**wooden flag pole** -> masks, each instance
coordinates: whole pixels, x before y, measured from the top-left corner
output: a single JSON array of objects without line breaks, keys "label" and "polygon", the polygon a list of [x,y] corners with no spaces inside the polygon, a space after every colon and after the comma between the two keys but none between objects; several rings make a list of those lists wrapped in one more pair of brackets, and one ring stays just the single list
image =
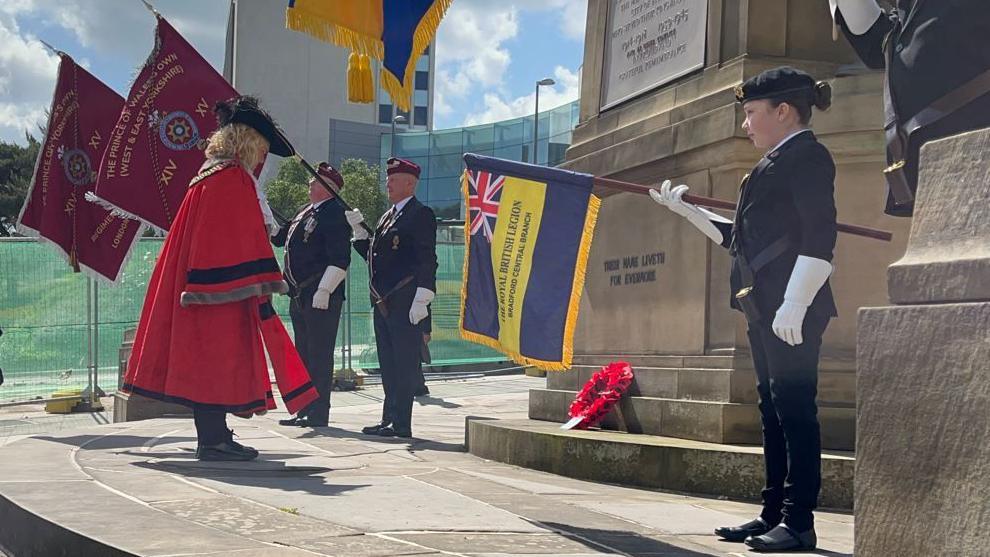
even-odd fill
[{"label": "wooden flag pole", "polygon": [[[837,230],[844,233],[888,242],[892,240],[893,234],[888,231],[850,224],[838,223]],[[649,186],[611,179],[594,177],[594,185],[607,188],[647,195],[652,188]],[[685,202],[710,208],[721,209],[733,211],[736,209],[736,203],[718,199],[689,194],[685,194],[682,198]]]}]

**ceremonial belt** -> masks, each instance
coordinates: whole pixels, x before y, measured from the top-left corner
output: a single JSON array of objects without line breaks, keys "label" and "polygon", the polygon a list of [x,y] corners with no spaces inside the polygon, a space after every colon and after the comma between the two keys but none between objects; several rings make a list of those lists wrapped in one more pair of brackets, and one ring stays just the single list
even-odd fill
[{"label": "ceremonial belt", "polygon": [[885,53],[887,71],[884,81],[885,124],[884,129],[887,147],[892,163],[883,171],[896,205],[904,205],[913,201],[914,197],[905,173],[908,143],[911,135],[920,129],[930,125],[984,95],[990,92],[990,68],[959,87],[939,98],[901,125],[896,113],[890,79],[892,56],[895,48],[893,34],[897,29],[896,25],[888,38]]},{"label": "ceremonial belt", "polygon": [[386,302],[387,298],[400,289],[414,280],[415,276],[413,275],[409,275],[401,280],[391,289],[383,295],[379,294],[376,288],[369,283],[369,288],[372,302],[375,308],[379,310],[384,318],[387,318],[389,314]]},{"label": "ceremonial belt", "polygon": [[298,298],[304,289],[314,284],[321,279],[324,273],[322,272],[316,273],[296,285],[292,280],[287,268],[286,278],[288,278],[287,283],[289,284],[290,288],[289,296],[293,298]]},{"label": "ceremonial belt", "polygon": [[735,298],[750,323],[760,321],[761,314],[753,294],[755,290],[755,275],[765,266],[786,252],[791,245],[790,238],[784,236],[775,241],[765,248],[751,260],[747,260],[742,249],[737,249],[733,255],[737,258],[743,283],[743,287],[735,294]]}]

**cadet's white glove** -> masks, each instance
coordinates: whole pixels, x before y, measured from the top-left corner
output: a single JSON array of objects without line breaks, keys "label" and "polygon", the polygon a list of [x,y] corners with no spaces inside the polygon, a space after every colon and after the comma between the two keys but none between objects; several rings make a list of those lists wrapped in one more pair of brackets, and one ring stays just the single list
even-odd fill
[{"label": "cadet's white glove", "polygon": [[364,218],[359,209],[354,209],[349,211],[344,212],[346,220],[352,229],[352,238],[355,240],[364,240],[369,238],[368,232],[360,224],[364,222]]},{"label": "cadet's white glove", "polygon": [[424,319],[429,315],[428,305],[431,303],[435,296],[434,292],[420,287],[417,290],[409,312],[409,319],[411,324],[415,325]]},{"label": "cadet's white glove", "polygon": [[861,35],[867,32],[882,14],[882,11],[875,0],[829,0],[830,10],[834,21],[836,18],[836,11],[840,10],[849,29],[854,35]]},{"label": "cadet's white glove", "polygon": [[801,345],[803,341],[802,330],[803,322],[807,309],[832,272],[833,267],[828,261],[805,256],[799,256],[792,271],[785,293],[783,302],[777,311],[771,327],[776,336],[791,346]]},{"label": "cadet's white glove", "polygon": [[675,213],[685,218],[693,225],[717,244],[721,244],[723,240],[722,234],[712,222],[713,221],[732,224],[732,221],[714,213],[698,207],[682,200],[682,196],[689,190],[687,185],[679,185],[671,190],[671,180],[665,180],[662,184],[660,190],[650,189],[650,196],[656,202],[668,208]]},{"label": "cadet's white glove", "polygon": [[314,309],[325,310],[328,308],[331,294],[339,285],[344,279],[346,275],[346,271],[335,266],[328,266],[323,275],[316,291],[313,297],[312,306]]},{"label": "cadet's white glove", "polygon": [[331,295],[330,291],[323,290],[321,289],[317,289],[313,296],[312,305],[314,309],[322,310],[326,310],[328,308]]}]

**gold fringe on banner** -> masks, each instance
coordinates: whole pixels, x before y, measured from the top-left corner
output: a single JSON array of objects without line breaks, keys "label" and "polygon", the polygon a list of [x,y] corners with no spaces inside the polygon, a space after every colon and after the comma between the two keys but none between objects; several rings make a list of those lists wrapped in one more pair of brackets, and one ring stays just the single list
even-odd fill
[{"label": "gold fringe on banner", "polygon": [[[434,38],[438,27],[453,0],[436,0],[420,21],[414,33],[412,52],[400,83],[399,78],[383,67],[380,72],[381,86],[387,91],[398,108],[410,113],[413,93],[415,68],[419,57]],[[383,59],[379,55],[378,59]]]},{"label": "gold fringe on banner", "polygon": [[287,8],[286,15],[286,28],[305,33],[325,42],[331,43],[358,53],[368,55],[380,60],[384,55],[384,46],[380,38],[361,34],[353,30],[328,21],[314,14],[309,13],[297,7]]}]

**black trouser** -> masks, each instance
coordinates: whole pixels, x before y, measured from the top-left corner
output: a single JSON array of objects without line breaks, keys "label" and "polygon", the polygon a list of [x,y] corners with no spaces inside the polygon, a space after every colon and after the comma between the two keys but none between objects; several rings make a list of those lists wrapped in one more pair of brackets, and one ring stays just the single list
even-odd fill
[{"label": "black trouser", "polygon": [[226,413],[221,410],[206,410],[195,408],[193,409],[194,423],[196,428],[198,445],[216,445],[231,439],[231,434],[227,427],[226,420]]},{"label": "black trouser", "polygon": [[330,403],[334,367],[333,360],[336,339],[343,301],[343,296],[331,296],[327,310],[313,309],[311,300],[317,288],[313,287],[302,291],[290,300],[290,315],[293,327],[295,345],[309,373],[312,383],[320,396],[298,414],[317,424],[324,424],[329,421]]},{"label": "black trouser", "polygon": [[421,357],[421,344],[423,340],[423,334],[419,325],[412,325],[409,320],[409,303],[397,303],[389,305],[389,316],[384,318],[379,310],[374,310],[374,325],[377,349],[385,397],[383,407],[382,424],[391,424],[397,430],[411,430],[411,420],[414,392],[422,378]]},{"label": "black trouser", "polygon": [[804,319],[802,344],[793,347],[778,338],[771,329],[769,323],[750,323],[748,333],[757,379],[763,430],[766,484],[762,492],[763,506],[762,517],[772,524],[782,520],[800,533],[813,527],[812,511],[816,508],[821,482],[821,445],[816,403],[819,353],[823,334],[828,323],[828,318],[809,313]]}]

